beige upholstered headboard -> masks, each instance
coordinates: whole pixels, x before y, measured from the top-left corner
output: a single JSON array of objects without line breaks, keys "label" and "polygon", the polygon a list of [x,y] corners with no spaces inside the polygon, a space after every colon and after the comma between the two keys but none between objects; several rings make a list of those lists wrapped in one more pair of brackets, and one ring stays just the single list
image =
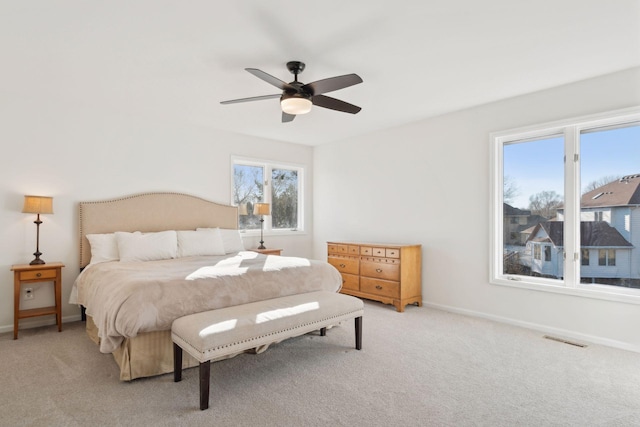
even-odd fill
[{"label": "beige upholstered headboard", "polygon": [[144,193],[110,200],[86,202],[79,202],[80,248],[80,268],[85,267],[91,261],[91,252],[89,243],[86,234],[112,233],[118,231],[135,232],[133,231],[150,232],[169,230],[193,230],[199,227],[215,227],[237,229],[238,225],[237,207],[215,203],[195,196],[177,193]]}]

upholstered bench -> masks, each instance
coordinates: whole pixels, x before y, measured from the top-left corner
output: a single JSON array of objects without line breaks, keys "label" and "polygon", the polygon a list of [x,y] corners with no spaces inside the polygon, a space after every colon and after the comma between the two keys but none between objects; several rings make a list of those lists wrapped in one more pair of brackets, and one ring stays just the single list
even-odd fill
[{"label": "upholstered bench", "polygon": [[355,348],[361,350],[363,302],[358,298],[338,293],[320,291],[288,296],[193,314],[175,320],[172,325],[172,336],[174,352],[174,382],[180,382],[182,377],[182,351],[185,351],[199,361],[200,393],[200,410],[207,409],[209,405],[210,371],[210,361],[216,359],[318,330],[323,337],[326,333],[326,328],[344,320],[355,319]]}]

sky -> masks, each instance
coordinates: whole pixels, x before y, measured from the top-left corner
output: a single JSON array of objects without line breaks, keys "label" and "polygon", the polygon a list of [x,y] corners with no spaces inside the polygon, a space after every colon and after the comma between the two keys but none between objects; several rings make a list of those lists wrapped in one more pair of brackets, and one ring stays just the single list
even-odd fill
[{"label": "sky", "polygon": [[[519,193],[509,204],[518,208],[527,209],[529,205],[529,197],[542,191],[553,191],[562,196],[564,192],[564,161],[564,148],[562,135],[554,138],[549,138],[527,142],[505,145],[504,150],[504,176],[509,178],[517,187]],[[609,176],[620,176],[640,174],[640,124],[633,126],[592,132],[581,135],[580,148],[581,187],[584,191],[585,186],[591,182]]]}]

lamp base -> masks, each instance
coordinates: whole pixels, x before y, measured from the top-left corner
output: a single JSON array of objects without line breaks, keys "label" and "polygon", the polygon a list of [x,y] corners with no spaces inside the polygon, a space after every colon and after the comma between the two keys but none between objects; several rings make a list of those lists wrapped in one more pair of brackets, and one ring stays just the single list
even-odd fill
[{"label": "lamp base", "polygon": [[266,249],[266,248],[263,243],[265,242],[261,241],[259,242],[261,243],[260,246],[257,248],[260,249]]},{"label": "lamp base", "polygon": [[34,253],[35,259],[30,262],[30,265],[40,265],[45,264],[45,261],[39,258],[42,253],[38,251],[39,252]]}]

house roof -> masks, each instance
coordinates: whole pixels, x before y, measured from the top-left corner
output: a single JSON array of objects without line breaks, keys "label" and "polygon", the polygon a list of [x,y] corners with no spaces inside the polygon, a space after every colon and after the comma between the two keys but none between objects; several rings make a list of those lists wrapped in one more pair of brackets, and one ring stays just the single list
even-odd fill
[{"label": "house roof", "polygon": [[[580,223],[580,241],[582,247],[633,247],[633,245],[622,236],[619,231],[604,221],[586,221]],[[563,237],[563,221],[546,221],[538,224],[531,233],[531,237],[527,241],[541,242],[545,241],[549,241],[558,247],[564,246]],[[539,229],[544,230],[548,237],[538,236]]]},{"label": "house roof", "polygon": [[506,203],[503,203],[503,215],[506,216],[524,216],[531,215],[531,211],[529,210],[525,210],[517,208],[514,207]]},{"label": "house roof", "polygon": [[581,199],[581,208],[605,207],[617,206],[640,205],[640,174],[624,176],[620,179],[604,185],[583,195]]}]

